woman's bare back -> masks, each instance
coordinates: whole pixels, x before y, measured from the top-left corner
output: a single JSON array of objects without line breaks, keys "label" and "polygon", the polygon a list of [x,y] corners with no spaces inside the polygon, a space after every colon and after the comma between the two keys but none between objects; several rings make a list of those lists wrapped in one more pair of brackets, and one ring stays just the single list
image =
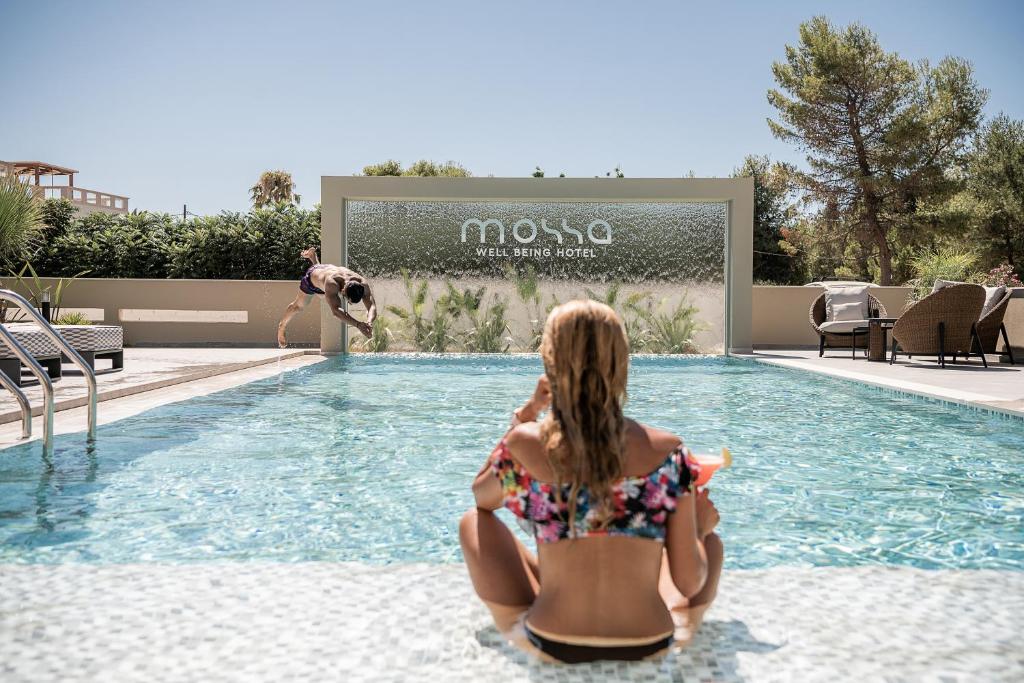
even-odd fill
[{"label": "woman's bare back", "polygon": [[[578,638],[644,638],[672,632],[672,619],[658,588],[662,557],[663,544],[647,538],[616,536],[591,536],[539,544],[540,591],[529,612],[528,621],[536,629]],[[680,442],[674,435],[627,419],[624,476],[643,476],[657,469]],[[509,434],[507,441],[511,455],[537,480],[552,482],[555,477],[536,423],[528,423],[518,427]]]}]

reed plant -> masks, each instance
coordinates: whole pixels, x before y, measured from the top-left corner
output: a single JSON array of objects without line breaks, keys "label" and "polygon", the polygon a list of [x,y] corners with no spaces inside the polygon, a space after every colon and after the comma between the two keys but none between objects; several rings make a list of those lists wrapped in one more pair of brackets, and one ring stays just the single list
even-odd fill
[{"label": "reed plant", "polygon": [[482,286],[476,289],[466,288],[461,292],[448,282],[447,284],[450,305],[459,308],[469,324],[468,328],[461,331],[460,338],[463,350],[472,353],[503,353],[509,351],[512,341],[507,313],[507,303],[501,296],[493,295],[488,299],[487,288]]},{"label": "reed plant", "polygon": [[642,302],[633,303],[630,307],[640,324],[635,341],[631,339],[631,346],[637,351],[659,354],[682,354],[700,352],[695,340],[697,333],[708,327],[697,318],[698,309],[688,301],[688,297],[684,294],[674,307],[666,309],[667,299],[663,299],[656,304],[649,296]]},{"label": "reed plant", "polygon": [[911,266],[916,277],[908,283],[912,288],[909,298],[910,304],[930,294],[937,279],[951,281],[964,282],[976,279],[978,275],[976,267],[979,259],[977,253],[971,250],[953,246],[949,246],[921,251],[911,261]]},{"label": "reed plant", "polygon": [[394,338],[394,336],[390,328],[389,321],[385,315],[378,315],[371,328],[371,336],[368,338],[361,336],[353,340],[352,348],[359,351],[371,353],[383,353],[389,351]]}]

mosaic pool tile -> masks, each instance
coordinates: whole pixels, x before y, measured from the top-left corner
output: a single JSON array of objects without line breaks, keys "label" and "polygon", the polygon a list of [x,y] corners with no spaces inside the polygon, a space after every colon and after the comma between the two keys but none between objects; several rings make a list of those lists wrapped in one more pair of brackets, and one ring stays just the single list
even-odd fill
[{"label": "mosaic pool tile", "polygon": [[602,662],[575,666],[542,665],[504,643],[473,594],[463,566],[418,564],[382,566],[341,563],[210,563],[185,565],[0,565],[0,677],[5,683],[63,681],[259,681],[314,680],[375,681],[532,681],[540,683],[577,683],[587,681],[920,681],[1024,681],[1024,573],[993,571],[929,571],[906,568],[783,568],[726,572],[718,601],[689,649],[655,663]]}]

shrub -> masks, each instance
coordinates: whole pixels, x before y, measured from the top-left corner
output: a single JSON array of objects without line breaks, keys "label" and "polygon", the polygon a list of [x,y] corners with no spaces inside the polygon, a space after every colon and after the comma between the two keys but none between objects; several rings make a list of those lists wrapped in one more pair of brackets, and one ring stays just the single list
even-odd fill
[{"label": "shrub", "polygon": [[76,217],[77,210],[69,200],[61,198],[62,199],[52,199],[44,201],[41,208],[42,218],[44,225],[45,234],[47,238],[54,238],[67,233]]},{"label": "shrub", "polygon": [[529,323],[528,335],[521,346],[530,351],[537,351],[541,344],[547,313],[557,305],[557,301],[553,297],[553,302],[546,311],[542,311],[542,299],[536,269],[533,264],[527,264],[521,271],[511,264],[506,264],[505,269],[506,278],[512,281],[519,299],[526,309]]},{"label": "shrub", "polygon": [[937,279],[963,282],[973,278],[978,258],[974,252],[952,247],[944,247],[936,249],[923,251],[911,260],[911,265],[917,278],[909,282],[913,289],[910,296],[911,301],[919,300],[931,292],[934,284]]},{"label": "shrub", "polygon": [[383,353],[388,351],[393,340],[393,335],[389,327],[388,321],[384,315],[378,315],[373,324],[371,330],[371,335],[368,339],[360,334],[354,334],[350,346],[351,350],[373,353]]},{"label": "shrub", "polygon": [[83,314],[79,312],[67,312],[55,319],[54,324],[59,325],[93,325],[92,321]]},{"label": "shrub", "polygon": [[638,339],[632,343],[635,350],[659,354],[682,354],[700,352],[695,340],[696,333],[706,329],[706,325],[695,318],[698,312],[697,308],[688,302],[688,298],[685,294],[673,309],[663,311],[667,301],[663,300],[656,306],[649,298],[645,299],[645,305],[641,306],[639,302],[630,304],[630,308],[636,313],[643,326],[637,335]]},{"label": "shrub", "polygon": [[1004,286],[1009,288],[1016,287],[1024,287],[1024,283],[1017,277],[1011,265],[1005,263],[995,268],[994,268],[984,275],[981,284],[988,286]]},{"label": "shrub", "polygon": [[320,209],[304,210],[292,205],[281,204],[255,209],[246,214],[225,212],[215,216],[198,217],[183,221],[169,215],[144,212],[117,215],[98,213],[70,219],[65,207],[53,199],[43,209],[47,223],[45,243],[31,259],[40,274],[53,277],[73,275],[87,269],[92,277],[119,278],[297,279],[304,272],[305,262],[298,253],[309,246],[319,246]]},{"label": "shrub", "polygon": [[39,234],[44,227],[41,202],[33,193],[31,187],[22,182],[13,174],[2,174],[0,178],[0,258],[15,259],[21,256],[24,251]]},{"label": "shrub", "polygon": [[509,323],[506,317],[508,303],[498,295],[492,295],[489,305],[485,303],[487,296],[486,287],[480,287],[475,290],[468,288],[460,293],[449,283],[448,305],[464,312],[470,326],[461,333],[462,350],[472,353],[503,353],[508,351],[511,345]]}]

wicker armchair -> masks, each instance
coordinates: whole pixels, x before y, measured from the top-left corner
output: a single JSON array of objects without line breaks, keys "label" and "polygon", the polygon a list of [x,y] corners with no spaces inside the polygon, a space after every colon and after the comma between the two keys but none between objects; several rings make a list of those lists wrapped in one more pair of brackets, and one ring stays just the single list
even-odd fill
[{"label": "wicker armchair", "polygon": [[945,367],[946,356],[950,354],[953,361],[959,353],[968,358],[976,342],[983,364],[987,365],[977,330],[977,324],[985,299],[985,291],[980,285],[960,284],[943,288],[930,294],[908,308],[895,323],[891,332],[892,341],[890,364],[894,363],[898,349],[909,355],[937,355],[940,366]]},{"label": "wicker armchair", "polygon": [[1003,320],[1010,299],[1013,291],[1008,289],[1003,298],[987,313],[977,321],[977,332],[983,352],[987,353],[996,354],[998,341],[1000,333],[1004,342],[1005,352],[1008,356],[1011,364],[1016,364],[1012,352]]},{"label": "wicker armchair", "polygon": [[[823,356],[825,348],[854,348],[854,333],[833,333],[822,331],[819,327],[826,321],[826,300],[824,291],[812,304],[809,310],[809,322],[819,337],[819,357]],[[886,317],[887,313],[883,304],[873,296],[868,295],[870,317]],[[860,335],[856,340],[856,347],[867,347],[868,341],[867,335]]]}]

